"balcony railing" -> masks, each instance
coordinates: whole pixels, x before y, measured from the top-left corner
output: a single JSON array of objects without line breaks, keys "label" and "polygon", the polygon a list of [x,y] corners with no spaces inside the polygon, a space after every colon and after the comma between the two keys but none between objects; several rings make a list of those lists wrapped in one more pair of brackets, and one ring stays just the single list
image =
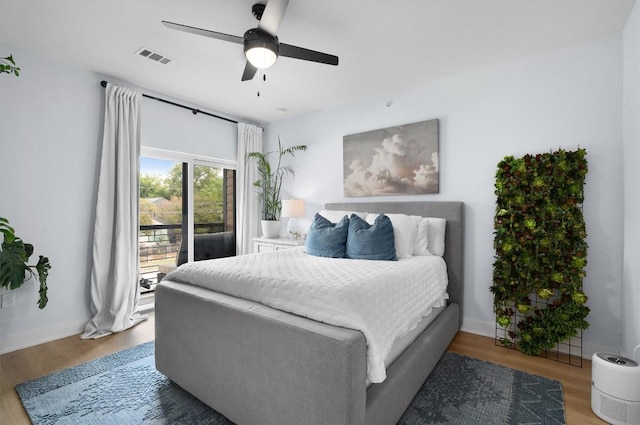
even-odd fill
[{"label": "balcony railing", "polygon": [[[168,265],[175,266],[182,242],[182,226],[179,224],[169,224],[167,225],[141,225],[139,233],[139,254],[140,276],[144,283],[149,285],[150,288],[141,287],[141,292],[152,290],[158,280],[158,274],[161,265]],[[196,234],[224,232],[224,223],[203,223],[194,225],[194,231]]]}]

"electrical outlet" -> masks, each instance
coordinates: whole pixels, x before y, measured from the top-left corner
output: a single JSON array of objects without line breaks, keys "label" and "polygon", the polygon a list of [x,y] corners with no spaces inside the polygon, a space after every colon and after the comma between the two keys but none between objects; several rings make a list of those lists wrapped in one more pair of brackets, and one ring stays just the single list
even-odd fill
[{"label": "electrical outlet", "polygon": [[10,308],[15,307],[16,299],[16,294],[14,293],[4,293],[6,294],[2,294],[1,304],[1,308]]}]

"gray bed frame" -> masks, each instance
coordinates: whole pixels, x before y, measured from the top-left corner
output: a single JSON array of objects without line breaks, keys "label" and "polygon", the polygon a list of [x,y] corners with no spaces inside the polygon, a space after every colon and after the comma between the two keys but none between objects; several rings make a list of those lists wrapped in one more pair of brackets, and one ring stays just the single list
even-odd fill
[{"label": "gray bed frame", "polygon": [[195,286],[164,280],[155,290],[156,347],[156,368],[167,377],[238,425],[391,425],[397,422],[459,329],[462,318],[463,284],[463,204],[459,202],[372,202],[368,203],[334,203],[325,205],[327,209],[381,213],[401,213],[447,219],[444,257],[447,263],[449,278],[448,292],[450,299],[447,307],[387,369],[387,377],[384,382],[366,387],[366,340],[359,331],[329,325]]}]

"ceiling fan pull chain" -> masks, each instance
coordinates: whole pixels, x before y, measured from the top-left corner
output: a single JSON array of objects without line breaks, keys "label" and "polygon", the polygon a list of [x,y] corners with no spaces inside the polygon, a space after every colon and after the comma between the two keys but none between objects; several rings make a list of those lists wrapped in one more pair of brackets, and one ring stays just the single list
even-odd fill
[{"label": "ceiling fan pull chain", "polygon": [[[258,75],[259,77],[261,73],[262,74],[264,78],[264,75],[262,69],[258,69]],[[258,85],[257,96],[260,97],[260,91],[259,82]]]}]

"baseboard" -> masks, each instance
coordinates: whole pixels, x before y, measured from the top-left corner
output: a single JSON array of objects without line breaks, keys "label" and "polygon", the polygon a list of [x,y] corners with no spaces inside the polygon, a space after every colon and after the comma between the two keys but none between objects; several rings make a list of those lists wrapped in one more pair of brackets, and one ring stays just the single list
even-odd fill
[{"label": "baseboard", "polygon": [[[495,338],[496,323],[477,320],[478,319],[463,318],[463,324],[461,328],[462,331],[486,337]],[[587,343],[583,338],[582,345],[582,359],[591,359],[594,353],[599,352],[605,352],[617,354],[621,354],[621,347],[610,347]]]},{"label": "baseboard", "polygon": [[19,333],[11,335],[2,335],[3,340],[0,349],[0,354],[3,354],[30,347],[74,335],[78,335],[82,333],[85,325],[89,319],[78,320],[60,323],[50,326],[31,330],[23,331]]},{"label": "baseboard", "polygon": [[463,322],[461,329],[462,331],[474,334],[488,337],[495,338],[495,322],[488,322],[470,318],[464,317]]},{"label": "baseboard", "polygon": [[143,304],[139,304],[138,307],[137,312],[141,314],[146,314],[154,311],[155,309],[155,305],[152,301],[152,303]]}]

